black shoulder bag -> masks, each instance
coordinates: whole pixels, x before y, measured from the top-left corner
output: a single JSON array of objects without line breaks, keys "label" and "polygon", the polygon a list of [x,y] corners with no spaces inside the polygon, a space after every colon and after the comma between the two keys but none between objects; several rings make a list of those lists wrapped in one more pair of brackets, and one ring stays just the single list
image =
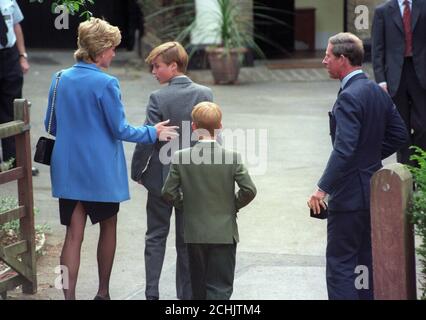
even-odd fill
[{"label": "black shoulder bag", "polygon": [[[54,139],[46,137],[40,137],[37,143],[34,157],[34,161],[46,165],[50,165],[52,153],[55,141]],[[48,129],[47,131],[50,136],[51,134],[51,128],[56,100],[56,95],[58,83],[61,75],[62,71],[57,74],[52,100],[50,116],[48,125]]]}]

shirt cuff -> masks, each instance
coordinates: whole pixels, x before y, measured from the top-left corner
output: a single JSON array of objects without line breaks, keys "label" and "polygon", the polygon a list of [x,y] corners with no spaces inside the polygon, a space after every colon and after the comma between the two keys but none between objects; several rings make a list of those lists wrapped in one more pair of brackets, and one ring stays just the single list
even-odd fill
[{"label": "shirt cuff", "polygon": [[317,187],[318,191],[323,192],[327,195],[329,194],[329,193],[318,186]]}]

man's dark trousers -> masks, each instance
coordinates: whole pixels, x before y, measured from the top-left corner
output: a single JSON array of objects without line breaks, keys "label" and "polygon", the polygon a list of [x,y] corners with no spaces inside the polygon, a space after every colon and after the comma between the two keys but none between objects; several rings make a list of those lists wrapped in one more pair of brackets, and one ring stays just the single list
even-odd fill
[{"label": "man's dark trousers", "polygon": [[[327,226],[326,272],[328,296],[330,300],[371,300],[374,298],[373,291],[372,248],[371,247],[371,227],[369,211],[335,212],[330,211]],[[363,266],[367,267],[368,273],[368,283],[365,281],[357,281],[357,277],[366,277],[365,268],[360,268],[356,271],[357,266]],[[368,289],[364,288],[368,285]]]},{"label": "man's dark trousers", "polygon": [[[13,103],[14,99],[22,97],[23,75],[19,61],[19,52],[15,45],[13,48],[0,49],[0,123],[6,123],[14,120],[14,108]],[[6,161],[13,157],[16,158],[15,141],[15,137],[2,139],[2,149],[3,155],[2,160]]]},{"label": "man's dark trousers", "polygon": [[[150,230],[150,234],[146,233],[145,250],[146,290],[145,293],[146,297],[159,297],[159,281],[164,259],[166,247],[167,236],[169,232],[170,224],[170,218],[173,210],[173,206],[168,204],[160,197],[151,192],[148,192],[147,209],[147,230]],[[183,215],[181,210],[175,208],[176,246],[177,255],[176,270],[176,281],[177,299],[190,300],[192,297],[191,285],[189,273],[189,267],[187,246],[184,242],[183,235]]]},{"label": "man's dark trousers", "polygon": [[422,88],[416,74],[413,63],[412,57],[405,57],[402,71],[400,84],[397,92],[392,98],[397,108],[407,127],[410,137],[410,141],[397,154],[397,158],[398,162],[406,164],[413,164],[409,161],[410,155],[414,153],[409,148],[410,145],[415,145],[425,150],[426,150],[426,90]]}]

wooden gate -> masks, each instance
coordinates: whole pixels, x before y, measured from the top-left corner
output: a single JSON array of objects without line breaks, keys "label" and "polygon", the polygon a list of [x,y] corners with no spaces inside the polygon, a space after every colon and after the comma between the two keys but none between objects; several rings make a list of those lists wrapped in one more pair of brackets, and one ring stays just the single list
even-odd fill
[{"label": "wooden gate", "polygon": [[7,290],[11,290],[22,284],[22,292],[32,294],[36,292],[37,288],[36,262],[35,249],[35,236],[33,202],[33,193],[31,165],[30,129],[29,120],[29,110],[30,104],[27,100],[21,99],[15,99],[14,104],[14,112],[15,116],[14,121],[2,124],[0,124],[0,139],[15,136],[16,146],[16,168],[0,173],[0,185],[16,180],[18,184],[18,207],[0,214],[0,225],[16,219],[20,219],[20,231],[19,240],[15,243],[5,246],[0,246],[0,259],[18,273],[7,279],[0,282],[0,293],[5,299]]}]

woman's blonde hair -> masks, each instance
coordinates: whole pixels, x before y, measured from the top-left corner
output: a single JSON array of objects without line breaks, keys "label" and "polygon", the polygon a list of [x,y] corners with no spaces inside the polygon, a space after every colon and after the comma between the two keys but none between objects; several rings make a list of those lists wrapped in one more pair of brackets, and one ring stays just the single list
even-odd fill
[{"label": "woman's blonde hair", "polygon": [[164,63],[168,65],[172,63],[172,62],[176,62],[177,66],[177,70],[180,72],[185,73],[187,68],[188,62],[188,55],[186,51],[182,45],[178,42],[172,41],[174,42],[167,42],[162,44],[158,46],[153,49],[145,60],[145,62],[151,66],[154,60],[159,56],[161,56]]},{"label": "woman's blonde hair", "polygon": [[78,49],[74,52],[74,57],[77,61],[96,62],[98,55],[107,49],[118,46],[121,41],[121,35],[120,31],[117,27],[110,25],[107,21],[97,18],[90,18],[90,19],[80,24],[78,28],[78,37],[77,41]]},{"label": "woman's blonde hair", "polygon": [[208,131],[213,137],[215,129],[220,129],[221,127],[222,113],[220,107],[216,104],[208,101],[204,101],[197,104],[194,108],[191,114],[194,123],[198,129],[204,129]]}]

